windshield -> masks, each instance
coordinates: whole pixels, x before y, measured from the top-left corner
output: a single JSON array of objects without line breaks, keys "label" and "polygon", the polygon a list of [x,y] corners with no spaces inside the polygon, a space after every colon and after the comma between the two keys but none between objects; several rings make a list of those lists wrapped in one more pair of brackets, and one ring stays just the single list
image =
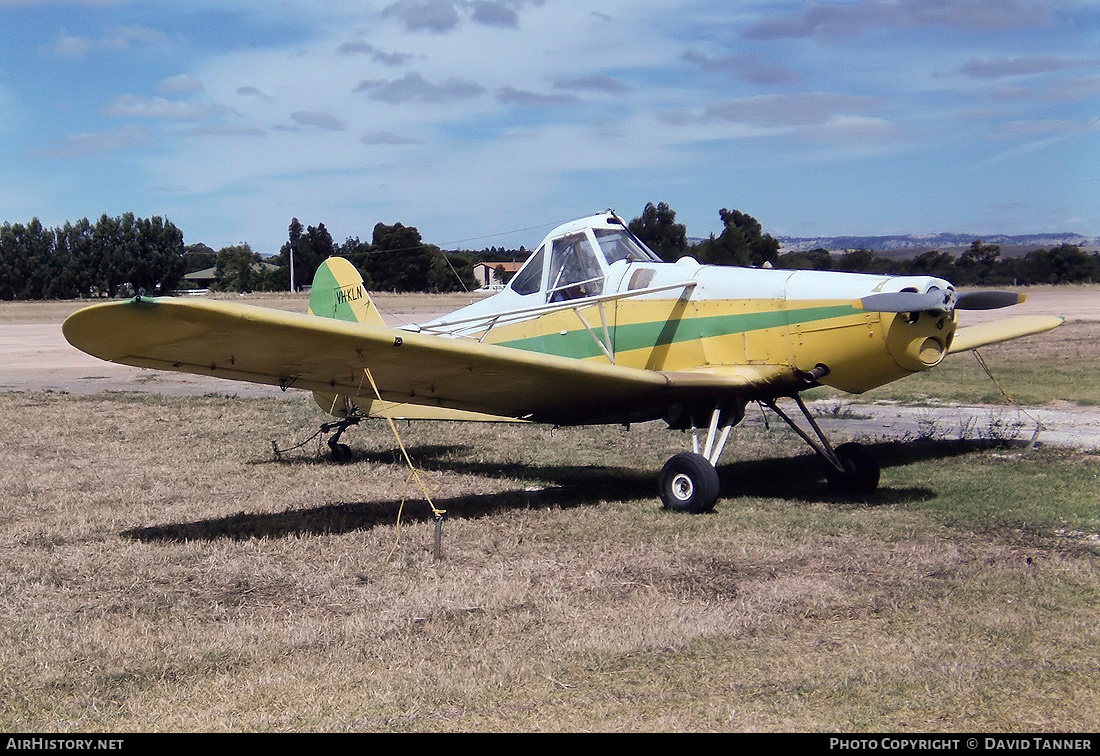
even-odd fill
[{"label": "windshield", "polygon": [[606,261],[610,264],[622,259],[630,261],[648,261],[661,262],[660,258],[635,242],[628,233],[620,229],[595,229],[594,232]]}]

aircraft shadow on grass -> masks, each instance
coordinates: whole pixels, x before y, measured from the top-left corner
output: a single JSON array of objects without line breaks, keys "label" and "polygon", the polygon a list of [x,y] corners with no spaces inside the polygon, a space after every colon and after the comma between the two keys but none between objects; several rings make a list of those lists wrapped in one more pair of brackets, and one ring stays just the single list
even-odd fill
[{"label": "aircraft shadow on grass", "polygon": [[[454,458],[463,446],[427,445],[409,448],[410,455],[427,473],[442,472],[524,481],[520,487],[496,493],[432,498],[437,508],[446,511],[449,518],[475,519],[527,508],[568,508],[597,505],[611,501],[627,502],[653,499],[652,471],[619,467],[549,466],[472,462]],[[120,533],[124,537],[142,541],[164,541],[269,538],[306,534],[325,535],[392,526],[400,515],[405,523],[431,521],[434,516],[414,486],[410,486],[407,501],[396,498],[356,502],[333,502],[320,506],[274,513],[250,514],[243,512],[225,517],[132,529]],[[823,484],[825,463],[813,455],[740,461],[719,466],[722,495],[732,500],[741,497],[767,497],[822,502],[839,507],[868,506],[927,501],[938,495],[931,487],[882,487],[872,493],[855,497],[830,492]],[[1013,445],[1000,441],[970,440],[923,440],[906,442],[888,441],[870,445],[884,467],[899,467],[927,460],[950,458]],[[357,453],[351,462],[393,463],[401,454],[397,450]],[[267,464],[317,464],[317,460],[298,457]]]}]

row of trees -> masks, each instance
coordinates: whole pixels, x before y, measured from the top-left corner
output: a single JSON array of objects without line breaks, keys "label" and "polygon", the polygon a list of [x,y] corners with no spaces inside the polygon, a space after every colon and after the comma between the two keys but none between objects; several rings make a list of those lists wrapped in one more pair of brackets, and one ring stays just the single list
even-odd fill
[{"label": "row of trees", "polygon": [[751,216],[736,210],[720,210],[723,231],[693,245],[688,244],[685,226],[675,223],[675,212],[664,203],[648,203],[640,216],[629,223],[630,230],[667,261],[690,255],[704,263],[752,266],[768,265],[777,268],[940,276],[960,285],[1026,285],[1100,282],[1100,253],[1089,254],[1074,245],[1066,244],[1050,249],[1035,250],[1022,257],[1001,258],[1001,247],[976,240],[959,257],[939,250],[930,250],[908,259],[886,258],[864,248],[835,255],[822,248],[806,251],[794,251],[780,254],[778,241],[763,231],[761,225]]},{"label": "row of trees", "polygon": [[[305,228],[297,218],[290,222],[287,241],[276,255],[266,259],[244,242],[216,251],[203,244],[184,246],[182,231],[162,217],[142,219],[128,213],[118,217],[101,216],[95,223],[85,219],[49,230],[38,221],[0,226],[0,299],[33,299],[166,293],[180,287],[185,273],[214,267],[214,287],[226,291],[287,290],[291,286],[290,263],[293,254],[295,286],[309,283],[321,262],[331,254],[346,257],[360,270],[368,287],[375,290],[444,292],[476,288],[472,267],[479,261],[525,260],[528,250],[487,249],[480,252],[446,252],[434,245],[424,243],[417,228],[400,224],[375,224],[370,243],[355,237],[336,244],[322,222]],[[1022,257],[1002,258],[1000,247],[976,241],[960,256],[934,249],[906,260],[884,258],[865,248],[836,255],[824,249],[780,253],[780,245],[752,216],[737,210],[721,209],[722,232],[691,244],[684,226],[675,222],[676,213],[666,203],[648,204],[628,227],[667,261],[690,255],[704,263],[840,271],[938,275],[961,285],[1100,282],[1100,254],[1089,254],[1072,245],[1036,250]]]},{"label": "row of trees", "polygon": [[128,213],[118,217],[101,216],[94,224],[87,219],[48,230],[35,218],[25,225],[7,223],[0,227],[0,299],[75,298],[85,296],[113,296],[142,290],[152,293],[169,291],[175,288],[184,272],[183,233],[170,222],[158,217],[143,219]]},{"label": "row of trees", "polygon": [[416,291],[441,292],[469,290],[478,287],[472,271],[477,256],[466,252],[447,253],[433,245],[423,243],[418,229],[400,224],[376,223],[370,243],[360,241],[357,237],[349,238],[342,244],[335,243],[323,223],[305,228],[298,219],[293,218],[288,229],[288,239],[277,254],[265,261],[246,244],[225,248],[215,255],[216,289],[242,292],[255,290],[286,291],[291,285],[290,264],[293,255],[295,289],[312,281],[315,271],[326,258],[333,255],[345,257],[360,270],[368,289],[403,292]]},{"label": "row of trees", "polygon": [[1090,254],[1073,245],[1064,244],[1054,248],[1034,250],[1021,257],[1001,258],[1001,246],[986,244],[976,239],[967,250],[957,257],[948,252],[929,250],[909,259],[900,260],[881,257],[866,249],[855,250],[834,256],[822,248],[806,252],[790,252],[777,257],[776,267],[919,275],[932,275],[948,279],[959,285],[1018,285],[1088,283],[1100,281],[1100,254]]}]

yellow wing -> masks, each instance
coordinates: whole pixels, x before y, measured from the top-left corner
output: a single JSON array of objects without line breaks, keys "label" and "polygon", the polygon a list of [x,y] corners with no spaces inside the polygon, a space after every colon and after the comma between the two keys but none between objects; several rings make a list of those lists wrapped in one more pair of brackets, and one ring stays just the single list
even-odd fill
[{"label": "yellow wing", "polygon": [[948,353],[956,353],[976,349],[984,346],[1050,330],[1062,324],[1065,318],[1057,316],[1019,316],[982,324],[959,328],[954,335]]},{"label": "yellow wing", "polygon": [[137,298],[129,301],[95,305],[72,314],[62,328],[69,343],[95,356],[117,363],[374,399],[374,393],[364,369],[369,367],[384,401],[564,424],[656,418],[683,388],[663,373],[535,353],[462,339],[453,339],[246,305],[213,301]]}]

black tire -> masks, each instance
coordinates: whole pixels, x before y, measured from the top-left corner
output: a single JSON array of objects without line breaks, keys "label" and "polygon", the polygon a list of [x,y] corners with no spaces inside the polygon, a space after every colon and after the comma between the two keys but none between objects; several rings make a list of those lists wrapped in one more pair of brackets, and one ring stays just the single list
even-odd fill
[{"label": "black tire", "polygon": [[331,457],[332,461],[338,463],[345,463],[351,461],[352,457],[353,456],[349,446],[340,443],[330,445]]},{"label": "black tire", "polygon": [[831,488],[838,493],[852,495],[862,495],[871,493],[877,489],[879,482],[881,469],[879,463],[867,448],[857,443],[846,443],[837,447],[834,451],[845,468],[843,473],[830,464],[827,466],[826,477]]},{"label": "black tire", "polygon": [[717,501],[719,490],[719,478],[716,468],[703,456],[695,453],[683,452],[671,457],[663,467],[660,479],[660,494],[664,507],[668,509],[696,514],[711,510]]}]

